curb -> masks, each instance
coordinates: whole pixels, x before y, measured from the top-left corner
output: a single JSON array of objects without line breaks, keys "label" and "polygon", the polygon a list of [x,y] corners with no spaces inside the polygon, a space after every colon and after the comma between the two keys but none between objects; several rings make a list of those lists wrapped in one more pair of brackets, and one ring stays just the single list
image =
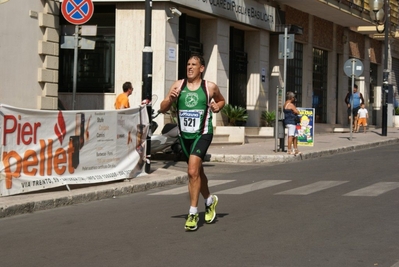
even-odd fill
[{"label": "curb", "polygon": [[0,218],[10,217],[16,215],[51,209],[61,207],[93,201],[105,199],[115,198],[119,196],[128,195],[133,193],[146,191],[150,189],[162,187],[174,184],[182,184],[187,182],[188,178],[187,174],[179,171],[160,168],[149,174],[138,177],[128,180],[120,180],[113,182],[109,182],[105,184],[96,185],[90,184],[82,188],[71,189],[71,191],[60,191],[60,188],[56,188],[52,191],[44,192],[37,192],[11,196],[0,198]]}]

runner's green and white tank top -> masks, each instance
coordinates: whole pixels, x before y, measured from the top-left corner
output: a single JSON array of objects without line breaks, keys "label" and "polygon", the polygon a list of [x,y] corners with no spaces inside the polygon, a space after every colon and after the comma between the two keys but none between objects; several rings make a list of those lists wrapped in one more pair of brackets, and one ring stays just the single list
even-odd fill
[{"label": "runner's green and white tank top", "polygon": [[181,85],[181,91],[178,98],[177,103],[177,110],[178,122],[180,133],[183,138],[190,139],[194,139],[200,135],[205,134],[213,134],[212,113],[210,107],[210,100],[209,92],[206,81],[202,79],[201,86],[197,89],[192,91],[187,88],[187,81],[188,80],[184,79]]}]

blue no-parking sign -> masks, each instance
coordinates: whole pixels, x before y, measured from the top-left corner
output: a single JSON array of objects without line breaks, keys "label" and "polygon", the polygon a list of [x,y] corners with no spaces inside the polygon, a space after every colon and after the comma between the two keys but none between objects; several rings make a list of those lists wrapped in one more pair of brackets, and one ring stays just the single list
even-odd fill
[{"label": "blue no-parking sign", "polygon": [[94,6],[91,0],[63,0],[61,7],[61,11],[65,19],[72,24],[76,25],[80,25],[85,23],[90,20],[93,14],[94,10]]}]

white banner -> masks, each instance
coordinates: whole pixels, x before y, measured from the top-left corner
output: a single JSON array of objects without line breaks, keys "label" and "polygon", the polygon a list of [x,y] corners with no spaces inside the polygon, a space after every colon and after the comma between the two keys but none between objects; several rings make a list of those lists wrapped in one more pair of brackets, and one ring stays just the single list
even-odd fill
[{"label": "white banner", "polygon": [[146,138],[149,127],[149,120],[145,106],[129,109],[110,111],[95,110],[73,111],[48,111],[23,109],[0,104],[0,126],[1,142],[0,153],[1,157],[0,168],[0,196],[6,196],[73,184],[84,184],[104,182],[128,178],[132,178],[144,173],[144,165],[146,154]]}]

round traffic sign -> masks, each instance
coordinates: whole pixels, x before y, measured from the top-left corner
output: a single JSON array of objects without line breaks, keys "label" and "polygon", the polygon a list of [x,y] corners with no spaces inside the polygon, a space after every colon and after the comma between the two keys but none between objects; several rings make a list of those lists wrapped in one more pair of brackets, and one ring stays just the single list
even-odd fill
[{"label": "round traffic sign", "polygon": [[76,25],[80,25],[85,23],[90,20],[93,14],[94,10],[94,6],[91,0],[63,0],[61,7],[61,11],[65,19],[72,24]]},{"label": "round traffic sign", "polygon": [[349,77],[352,77],[352,75],[358,77],[362,74],[364,69],[363,64],[359,59],[351,58],[353,59],[348,59],[344,64],[344,70],[345,74]]}]

